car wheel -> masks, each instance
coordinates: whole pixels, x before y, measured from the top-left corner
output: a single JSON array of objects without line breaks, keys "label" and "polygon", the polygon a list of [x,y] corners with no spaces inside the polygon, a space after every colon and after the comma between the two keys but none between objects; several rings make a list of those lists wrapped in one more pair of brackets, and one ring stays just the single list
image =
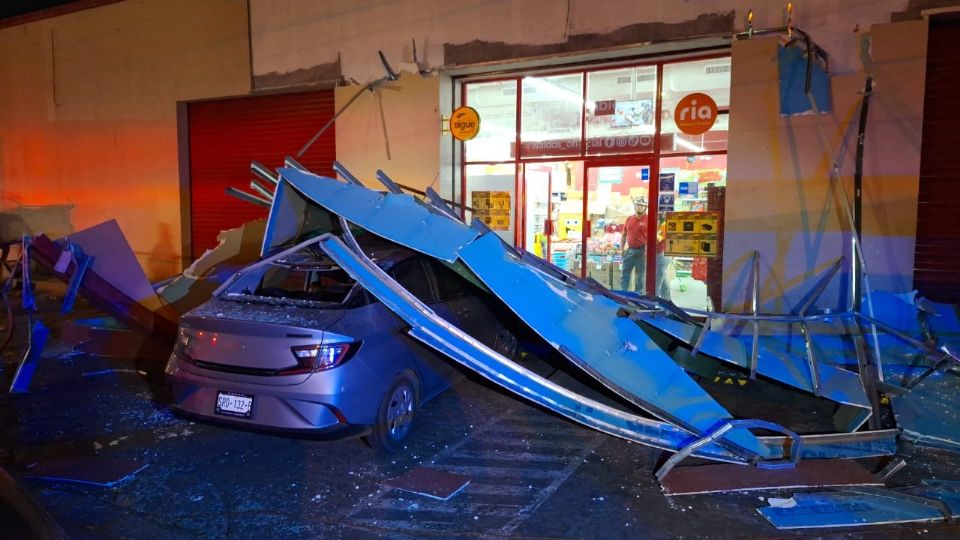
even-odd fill
[{"label": "car wheel", "polygon": [[377,418],[371,433],[366,438],[368,444],[376,450],[390,453],[400,449],[411,428],[419,398],[416,384],[412,376],[405,374],[397,377],[386,392],[379,407]]}]

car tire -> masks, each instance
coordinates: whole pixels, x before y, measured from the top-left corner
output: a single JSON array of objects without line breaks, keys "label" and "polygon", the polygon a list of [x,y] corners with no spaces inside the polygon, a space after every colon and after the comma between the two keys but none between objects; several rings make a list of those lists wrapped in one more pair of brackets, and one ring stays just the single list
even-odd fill
[{"label": "car tire", "polygon": [[410,431],[415,413],[418,407],[419,401],[418,385],[414,376],[407,374],[400,374],[392,383],[383,397],[378,410],[376,421],[371,432],[366,438],[366,443],[375,450],[386,453],[393,453],[402,448],[403,443]]}]

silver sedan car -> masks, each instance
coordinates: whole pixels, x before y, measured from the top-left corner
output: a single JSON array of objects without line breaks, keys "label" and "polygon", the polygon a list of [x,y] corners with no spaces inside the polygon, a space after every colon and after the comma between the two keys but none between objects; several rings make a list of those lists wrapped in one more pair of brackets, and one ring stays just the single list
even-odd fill
[{"label": "silver sedan car", "polygon": [[[260,262],[238,273],[211,300],[182,317],[176,344],[166,368],[166,377],[173,389],[174,411],[192,418],[246,428],[327,436],[365,435],[370,446],[385,451],[397,451],[409,431],[416,407],[449,387],[460,374],[456,366],[406,335],[405,324],[315,246],[311,245]],[[444,318],[506,356],[516,356],[517,338],[498,320],[497,305],[468,272],[368,235],[358,239],[364,252],[399,283]]]}]

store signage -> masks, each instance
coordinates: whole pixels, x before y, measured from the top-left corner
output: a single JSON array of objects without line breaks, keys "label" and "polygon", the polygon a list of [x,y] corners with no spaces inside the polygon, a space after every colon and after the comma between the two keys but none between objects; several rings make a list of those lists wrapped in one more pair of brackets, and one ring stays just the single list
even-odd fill
[{"label": "store signage", "polygon": [[687,257],[716,257],[718,253],[720,212],[667,212],[665,234],[666,245],[664,254],[668,256]]},{"label": "store signage", "polygon": [[679,194],[684,195],[696,195],[698,192],[698,182],[694,181],[689,181],[685,182],[679,182]]},{"label": "store signage", "polygon": [[449,129],[454,138],[460,141],[466,141],[474,138],[479,133],[480,127],[480,119],[479,114],[474,108],[467,106],[462,106],[453,111],[449,121]]},{"label": "store signage", "polygon": [[[587,153],[614,152],[648,152],[653,150],[654,142],[653,135],[623,135],[619,136],[597,137],[587,139]],[[580,153],[580,139],[554,139],[542,141],[521,141],[521,156],[527,158],[535,157],[562,156]],[[515,157],[514,147],[512,143],[511,156]]]},{"label": "store signage", "polygon": [[708,131],[716,121],[718,113],[718,108],[714,100],[705,93],[694,93],[683,97],[678,103],[674,112],[674,121],[678,128],[684,133],[692,135],[699,135]]},{"label": "store signage", "polygon": [[602,100],[595,102],[594,111],[594,116],[605,116],[614,115],[616,111],[616,100]]}]

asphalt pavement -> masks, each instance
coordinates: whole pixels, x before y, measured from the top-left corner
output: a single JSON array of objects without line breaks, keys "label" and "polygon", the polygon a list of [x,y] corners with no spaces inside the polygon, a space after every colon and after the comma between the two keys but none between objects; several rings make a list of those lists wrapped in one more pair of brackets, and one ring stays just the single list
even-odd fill
[{"label": "asphalt pavement", "polygon": [[[755,511],[770,496],[788,497],[791,492],[762,492],[664,497],[653,475],[663,453],[581,427],[469,377],[420,409],[405,449],[394,455],[378,454],[358,439],[327,441],[280,437],[197,423],[172,415],[162,378],[163,359],[135,358],[111,359],[75,353],[54,338],[47,346],[28,394],[5,393],[24,345],[22,327],[3,353],[0,369],[0,465],[14,477],[27,494],[43,505],[72,539],[359,538],[628,538],[909,537],[958,538],[960,526],[953,524],[896,525],[841,530],[777,531]],[[122,483],[109,487],[26,478],[31,470],[49,460],[82,456],[134,460],[148,466]],[[446,502],[382,486],[382,482],[418,467],[436,468],[470,477],[469,486]],[[909,463],[890,483],[905,484],[932,477],[956,479],[957,455],[902,444],[901,454]],[[57,295],[40,293],[42,315],[55,330],[63,318],[55,314]],[[94,311],[82,304],[70,316],[90,315]],[[7,531],[0,511],[0,539]]]}]

